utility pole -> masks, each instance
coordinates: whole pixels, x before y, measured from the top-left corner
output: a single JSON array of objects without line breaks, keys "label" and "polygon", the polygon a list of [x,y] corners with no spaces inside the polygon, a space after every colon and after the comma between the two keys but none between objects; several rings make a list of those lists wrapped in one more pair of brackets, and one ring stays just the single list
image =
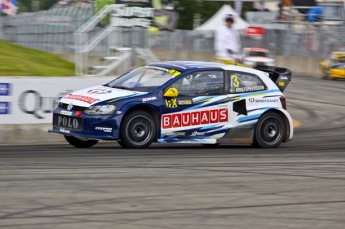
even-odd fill
[{"label": "utility pole", "polygon": [[197,14],[196,12],[193,16],[193,29],[194,29],[200,26],[201,24],[201,14],[199,12],[200,7],[202,7],[202,1],[204,0],[195,0],[197,3]]},{"label": "utility pole", "polygon": [[39,7],[40,3],[39,0],[31,0],[31,11],[34,12],[39,11]]}]

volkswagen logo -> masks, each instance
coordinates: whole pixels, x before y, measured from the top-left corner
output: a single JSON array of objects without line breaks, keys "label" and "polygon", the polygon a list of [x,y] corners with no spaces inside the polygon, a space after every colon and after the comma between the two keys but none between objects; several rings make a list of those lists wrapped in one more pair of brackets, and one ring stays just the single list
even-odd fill
[{"label": "volkswagen logo", "polygon": [[72,110],[73,106],[73,104],[71,102],[67,107],[68,112],[69,111]]}]

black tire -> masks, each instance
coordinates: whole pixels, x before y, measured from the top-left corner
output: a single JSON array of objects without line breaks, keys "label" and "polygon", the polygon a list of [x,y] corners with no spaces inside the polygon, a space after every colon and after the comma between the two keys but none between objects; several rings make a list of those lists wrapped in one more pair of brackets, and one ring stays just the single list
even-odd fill
[{"label": "black tire", "polygon": [[156,136],[156,128],[152,116],[148,113],[144,111],[134,111],[125,116],[122,121],[121,130],[121,141],[120,145],[125,148],[134,148],[139,149],[146,148],[151,145]]},{"label": "black tire", "polygon": [[322,74],[321,78],[325,80],[329,79],[329,75],[328,71],[330,70],[327,69],[322,69],[321,72],[322,70]]},{"label": "black tire", "polygon": [[123,148],[129,148],[122,142],[124,141],[117,141],[119,145]]},{"label": "black tire", "polygon": [[88,140],[84,141],[74,137],[70,136],[68,136],[64,135],[65,138],[68,143],[73,146],[79,148],[89,148],[93,146],[98,143],[98,140]]},{"label": "black tire", "polygon": [[221,144],[217,143],[215,144],[204,144],[202,145],[208,148],[215,148],[219,146]]},{"label": "black tire", "polygon": [[279,146],[282,142],[285,137],[286,129],[285,123],[283,119],[279,114],[271,112],[267,113],[265,113],[259,120],[256,126],[254,133],[254,140],[252,145],[255,147],[262,148],[274,148]]}]

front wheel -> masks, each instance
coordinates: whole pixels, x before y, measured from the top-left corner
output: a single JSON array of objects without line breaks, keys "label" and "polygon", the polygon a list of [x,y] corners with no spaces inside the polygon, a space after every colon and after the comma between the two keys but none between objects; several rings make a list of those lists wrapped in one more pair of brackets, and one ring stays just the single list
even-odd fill
[{"label": "front wheel", "polygon": [[286,129],[284,120],[283,119],[279,114],[270,112],[265,114],[259,119],[259,120],[256,126],[254,134],[254,140],[252,145],[255,147],[264,148],[274,148],[279,146],[282,142],[285,136]]},{"label": "front wheel", "polygon": [[325,80],[326,80],[329,78],[329,74],[328,71],[330,70],[326,69],[321,69],[321,78]]},{"label": "front wheel", "polygon": [[70,136],[68,136],[64,135],[66,141],[71,145],[78,148],[89,148],[93,146],[98,143],[98,140],[81,140],[77,138]]},{"label": "front wheel", "polygon": [[124,148],[145,148],[151,145],[151,144],[155,138],[156,134],[156,130],[154,122],[152,116],[148,113],[144,111],[134,111],[125,116],[122,121],[121,130],[121,140],[120,145]]}]

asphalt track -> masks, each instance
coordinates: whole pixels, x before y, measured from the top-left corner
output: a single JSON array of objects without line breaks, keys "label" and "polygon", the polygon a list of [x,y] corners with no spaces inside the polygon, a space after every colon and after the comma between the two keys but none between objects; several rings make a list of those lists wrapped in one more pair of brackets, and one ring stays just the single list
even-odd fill
[{"label": "asphalt track", "polygon": [[286,91],[289,113],[302,124],[295,131],[294,140],[276,149],[255,149],[248,146],[240,146],[222,145],[216,148],[209,148],[197,145],[170,145],[153,144],[150,148],[143,150],[123,150],[115,143],[101,143],[90,149],[75,149],[66,144],[51,145],[0,146],[0,228],[27,228],[31,229],[52,228],[114,228],[118,229],[137,228],[149,229],[158,228],[195,228],[199,229],[222,228],[249,229],[305,228],[345,229],[345,81],[324,81],[314,77],[295,76]]}]

